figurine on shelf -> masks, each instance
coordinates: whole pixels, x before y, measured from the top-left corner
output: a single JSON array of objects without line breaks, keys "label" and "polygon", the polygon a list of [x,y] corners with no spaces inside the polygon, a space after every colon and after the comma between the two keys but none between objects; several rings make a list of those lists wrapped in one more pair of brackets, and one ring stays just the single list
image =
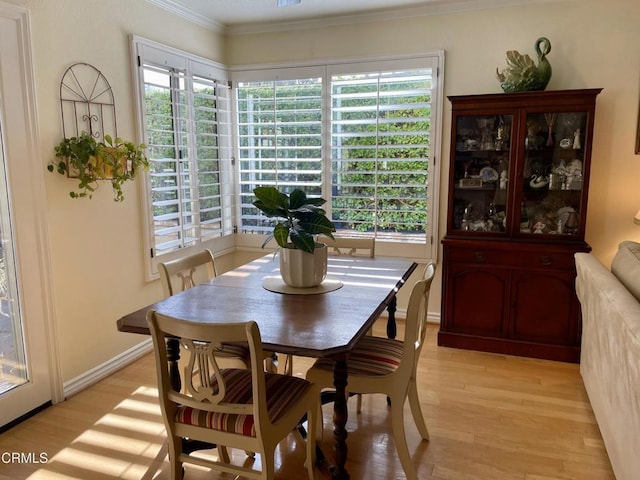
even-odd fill
[{"label": "figurine on shelf", "polygon": [[507,188],[508,174],[506,170],[502,170],[500,174],[499,183],[499,188],[503,190]]},{"label": "figurine on shelf", "polygon": [[502,123],[498,127],[496,136],[495,145],[495,149],[498,151],[504,149],[507,143],[509,136],[509,126]]},{"label": "figurine on shelf", "polygon": [[551,147],[553,146],[553,129],[555,122],[556,118],[556,114],[555,113],[549,114],[544,114],[547,126],[548,132],[547,137],[546,146]]},{"label": "figurine on shelf", "polygon": [[543,138],[539,136],[541,129],[540,125],[534,120],[529,120],[527,123],[527,135],[525,139],[525,148],[528,150],[535,150],[539,149],[543,146],[544,140]]},{"label": "figurine on shelf", "polygon": [[544,228],[545,230],[546,225],[540,221],[537,221],[533,226],[533,233],[537,234],[541,234],[544,233]]},{"label": "figurine on shelf", "polygon": [[581,148],[580,135],[580,129],[576,129],[574,133],[573,145],[573,149],[577,149],[576,150]]},{"label": "figurine on shelf", "polygon": [[569,190],[580,190],[582,187],[582,162],[578,159],[573,159],[565,169],[565,185],[564,189]]}]

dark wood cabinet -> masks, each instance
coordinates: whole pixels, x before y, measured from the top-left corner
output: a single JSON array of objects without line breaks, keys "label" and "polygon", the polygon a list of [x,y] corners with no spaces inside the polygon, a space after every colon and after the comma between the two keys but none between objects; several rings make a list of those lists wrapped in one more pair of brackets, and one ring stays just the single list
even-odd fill
[{"label": "dark wood cabinet", "polygon": [[596,97],[601,89],[536,92],[449,97],[452,105],[452,125],[447,227],[447,233],[443,241],[443,279],[442,318],[438,339],[439,345],[574,362],[579,362],[581,326],[580,309],[574,288],[575,276],[574,253],[591,251],[584,239],[585,224]]}]

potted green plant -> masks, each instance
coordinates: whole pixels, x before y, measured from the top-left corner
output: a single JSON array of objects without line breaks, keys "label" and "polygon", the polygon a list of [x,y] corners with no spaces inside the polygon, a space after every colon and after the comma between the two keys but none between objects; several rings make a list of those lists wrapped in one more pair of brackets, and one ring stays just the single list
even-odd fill
[{"label": "potted green plant", "polygon": [[326,213],[322,206],[327,201],[322,198],[309,198],[301,189],[296,189],[289,194],[282,193],[274,187],[258,187],[253,190],[257,200],[253,203],[266,217],[278,219],[271,234],[263,243],[263,247],[273,238],[281,248],[280,253],[280,271],[284,282],[293,287],[311,287],[320,284],[326,275],[327,257],[327,246],[316,241],[316,235],[323,234],[333,238],[333,234],[336,230],[330,219],[326,217]]},{"label": "potted green plant", "polygon": [[55,158],[47,167],[50,172],[56,172],[62,175],[79,180],[78,189],[70,192],[72,198],[92,197],[93,192],[98,188],[98,180],[110,180],[113,189],[115,201],[123,201],[122,184],[126,181],[134,178],[140,168],[148,169],[149,164],[144,152],[146,145],[126,141],[118,137],[114,138],[106,134],[103,141],[99,142],[87,132],[83,132],[80,136],[63,139],[55,148]]}]

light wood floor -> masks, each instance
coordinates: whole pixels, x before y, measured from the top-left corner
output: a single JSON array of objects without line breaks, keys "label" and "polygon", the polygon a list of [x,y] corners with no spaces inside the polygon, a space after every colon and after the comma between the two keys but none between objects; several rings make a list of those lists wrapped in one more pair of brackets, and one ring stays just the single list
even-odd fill
[{"label": "light wood floor", "polygon": [[[431,442],[421,442],[406,405],[408,443],[421,480],[615,480],[576,365],[437,347],[436,342],[437,327],[432,326],[419,368],[419,392],[424,415],[431,434]],[[49,408],[0,436],[0,452],[46,453],[48,463],[6,463],[6,455],[0,458],[0,479],[69,479],[104,480],[120,478],[133,480],[169,478],[164,429],[157,402],[153,357],[149,355],[62,403]],[[347,464],[352,479],[405,479],[397,458],[387,413],[386,400],[383,396],[364,397],[362,414],[355,415],[355,401],[350,402],[348,427],[349,460]],[[304,452],[301,440],[293,433],[279,446],[277,480],[303,480],[307,478],[302,465]],[[229,480],[233,477],[186,466],[185,480]],[[326,406],[323,450],[331,457],[331,406]],[[301,376],[310,362],[297,358],[293,366]],[[245,453],[233,451],[233,461],[244,462]],[[318,478],[328,478],[327,472],[319,471]]]}]

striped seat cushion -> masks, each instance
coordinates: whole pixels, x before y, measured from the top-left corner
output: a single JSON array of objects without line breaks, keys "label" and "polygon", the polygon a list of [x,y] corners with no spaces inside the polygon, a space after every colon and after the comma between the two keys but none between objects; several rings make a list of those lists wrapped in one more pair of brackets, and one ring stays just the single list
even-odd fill
[{"label": "striped seat cushion", "polygon": [[[176,422],[256,437],[253,415],[244,415],[219,413],[183,406],[178,408],[175,418]],[[277,374],[265,373],[265,380],[268,416],[272,422],[276,422],[299,398],[307,392],[311,384],[307,381],[301,378]],[[224,403],[252,404],[252,378],[250,370],[236,369],[223,369],[222,373],[226,384],[226,393],[224,399]],[[217,383],[214,379],[212,386],[217,390]]]},{"label": "striped seat cushion", "polygon": [[[347,362],[348,368],[348,375],[386,375],[394,372],[400,364],[403,353],[403,343],[399,341],[385,338],[370,336],[364,336],[357,344],[350,354]],[[320,359],[312,367],[330,371],[333,371],[334,362],[330,359]]]}]

